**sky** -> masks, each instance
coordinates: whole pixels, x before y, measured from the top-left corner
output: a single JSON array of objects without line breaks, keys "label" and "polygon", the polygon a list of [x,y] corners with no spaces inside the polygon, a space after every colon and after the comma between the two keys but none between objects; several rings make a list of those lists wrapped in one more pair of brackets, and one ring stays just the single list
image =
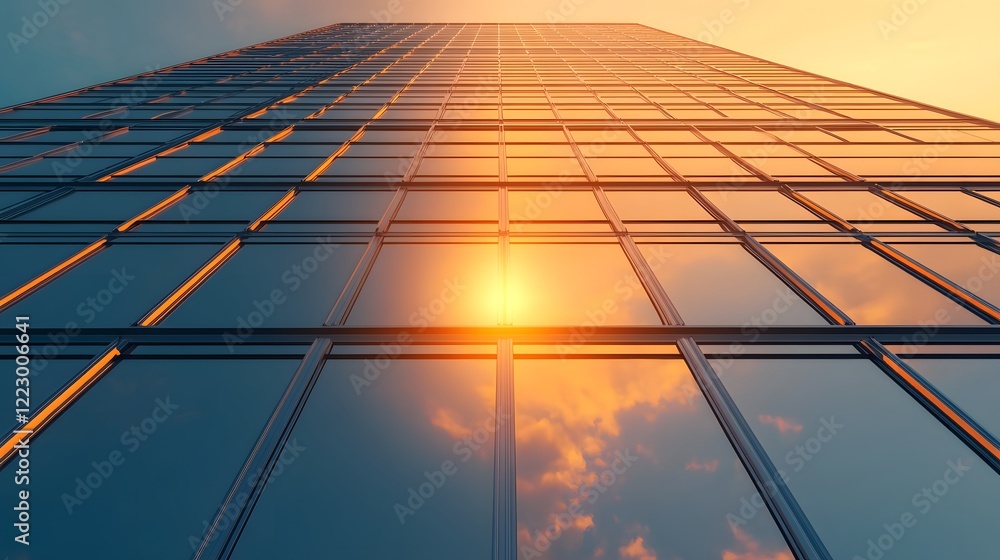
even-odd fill
[{"label": "sky", "polygon": [[489,21],[552,22],[637,22],[819,74],[968,114],[1000,121],[1000,37],[994,25],[1000,18],[1000,3],[993,0],[663,0],[506,0],[487,4],[461,0],[281,0],[172,0],[168,2],[137,2],[129,0],[5,0],[0,8],[0,30],[5,35],[0,50],[0,107],[11,105],[237,48],[338,22],[472,22]]}]

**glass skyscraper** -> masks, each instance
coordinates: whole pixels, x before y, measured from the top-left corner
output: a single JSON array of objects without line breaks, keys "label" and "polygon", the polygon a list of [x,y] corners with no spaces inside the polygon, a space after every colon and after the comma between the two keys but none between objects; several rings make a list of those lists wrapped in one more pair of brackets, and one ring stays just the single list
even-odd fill
[{"label": "glass skyscraper", "polygon": [[0,448],[1,557],[13,559],[491,559],[754,560],[995,558],[1000,506],[1000,125],[833,80],[639,25],[340,24],[0,110],[0,302],[7,433]]}]

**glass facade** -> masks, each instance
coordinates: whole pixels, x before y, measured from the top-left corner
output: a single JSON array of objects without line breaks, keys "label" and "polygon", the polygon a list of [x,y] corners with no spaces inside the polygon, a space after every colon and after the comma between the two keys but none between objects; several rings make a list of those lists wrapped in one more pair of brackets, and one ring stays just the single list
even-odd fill
[{"label": "glass facade", "polygon": [[1000,519],[1000,125],[800,71],[639,25],[455,24],[341,24],[0,110],[0,327],[9,343],[0,347],[16,409],[0,448],[0,498],[6,513],[0,555],[19,560],[95,555],[110,558],[396,558],[780,560],[994,558],[993,528]]}]

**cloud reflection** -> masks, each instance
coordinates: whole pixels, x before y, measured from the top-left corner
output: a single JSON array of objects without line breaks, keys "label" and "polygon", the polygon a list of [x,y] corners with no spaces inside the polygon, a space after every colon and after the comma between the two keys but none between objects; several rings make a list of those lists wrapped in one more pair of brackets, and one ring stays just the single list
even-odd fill
[{"label": "cloud reflection", "polygon": [[784,560],[787,550],[770,518],[761,515],[735,533],[726,521],[726,514],[754,489],[681,359],[603,360],[599,359],[547,360],[522,359],[515,362],[515,413],[517,444],[518,524],[519,558],[577,559],[582,558],[659,559]]}]

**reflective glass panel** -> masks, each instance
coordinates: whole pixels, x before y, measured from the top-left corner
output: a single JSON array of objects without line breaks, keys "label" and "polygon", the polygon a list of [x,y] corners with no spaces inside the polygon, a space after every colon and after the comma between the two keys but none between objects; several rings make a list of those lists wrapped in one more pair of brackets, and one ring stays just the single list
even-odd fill
[{"label": "reflective glass panel", "polygon": [[[139,225],[136,231],[148,232],[197,230],[206,229],[202,222],[229,222],[223,229],[235,232],[245,229],[249,224],[257,219],[276,203],[288,191],[270,191],[252,192],[223,190],[225,191],[214,191],[194,192],[161,211],[151,218]],[[185,227],[193,222],[197,225]]]},{"label": "reflective glass panel", "polygon": [[[925,221],[919,216],[887,200],[867,191],[807,191],[802,194],[843,219],[866,231],[941,231],[940,227]],[[900,224],[899,221],[924,222],[922,223]]]},{"label": "reflective glass panel", "polygon": [[660,324],[658,317],[636,275],[618,244],[594,243],[581,244],[567,243],[512,243],[510,250],[510,274],[507,296],[514,323],[518,325],[627,325]]},{"label": "reflective glass panel", "polygon": [[906,198],[953,219],[961,221],[966,220],[987,220],[1000,221],[1000,205],[994,205],[976,198],[961,191],[899,191],[898,193]]},{"label": "reflective glass panel", "polygon": [[685,192],[681,191],[605,191],[619,217],[624,221],[643,220],[655,221],[668,220],[713,220],[711,215]]},{"label": "reflective glass panel", "polygon": [[[299,362],[295,360],[230,359],[226,360],[123,360],[31,443],[30,502],[32,524],[30,558],[67,558],[78,556],[81,550],[96,551],[109,558],[189,558],[203,535],[204,528],[216,512]],[[0,484],[0,499],[15,505],[14,484]],[[5,480],[13,480],[16,463],[9,464],[0,472]]]},{"label": "reflective glass panel", "polygon": [[95,254],[0,314],[0,321],[12,321],[17,315],[30,315],[34,324],[67,329],[86,327],[119,327],[135,323],[192,274],[219,249],[219,245],[209,244],[178,245],[174,244],[113,244]]},{"label": "reflective glass panel", "polygon": [[925,243],[895,243],[894,247],[944,276],[953,282],[996,306],[1000,307],[1000,254],[993,252],[974,244],[966,243],[929,244]]},{"label": "reflective glass panel", "polygon": [[605,217],[592,191],[565,191],[561,190],[539,191],[523,191],[511,190],[508,194],[510,220],[515,221],[571,221],[604,220]]},{"label": "reflective glass panel", "polygon": [[769,360],[722,360],[714,366],[739,407],[829,551],[837,559],[884,557],[912,558],[989,557],[994,549],[994,521],[1000,514],[1000,477],[964,444],[870,361],[858,359],[820,360],[801,359]]},{"label": "reflective glass panel", "polygon": [[850,243],[789,244],[771,243],[766,247],[858,324],[922,324],[929,321],[938,324],[982,324],[983,321],[955,302],[859,244]]},{"label": "reflective glass panel", "polygon": [[47,220],[66,221],[81,220],[115,222],[115,226],[131,218],[168,197],[171,193],[163,192],[123,191],[119,192],[77,191],[53,200],[16,218],[18,220]]},{"label": "reflective glass panel", "polygon": [[[321,326],[326,320],[366,247],[357,243],[338,243],[328,239],[325,243],[250,244],[243,247],[201,285],[163,321],[163,326],[230,326],[235,334],[260,327]],[[269,264],[265,269],[259,265],[265,262]]]},{"label": "reflective glass panel", "polygon": [[654,273],[686,324],[751,326],[764,329],[771,325],[827,324],[818,313],[738,244],[660,244],[640,243],[639,247]]},{"label": "reflective glass panel", "polygon": [[667,558],[793,560],[766,509],[746,521],[740,518],[741,499],[751,501],[756,491],[682,360],[676,359],[607,360],[603,359],[550,360],[520,359],[515,360],[515,424],[517,441],[518,557],[563,559],[596,558],[644,559]]},{"label": "reflective glass panel", "polygon": [[399,212],[395,216],[395,220],[436,220],[467,221],[471,220],[496,222],[498,218],[499,197],[497,191],[424,191],[412,190],[407,193]]},{"label": "reflective glass panel", "polygon": [[0,292],[6,294],[48,270],[66,258],[70,257],[86,247],[84,244],[58,243],[39,243],[33,244],[5,242],[0,244],[0,261],[7,263],[16,263],[16,266],[7,266],[0,276]]},{"label": "reflective glass panel", "polygon": [[319,558],[334,555],[347,558],[412,558],[432,560],[447,558],[488,558],[492,527],[493,435],[500,420],[495,416],[495,362],[491,360],[396,360],[386,362],[367,360],[334,360],[327,362],[290,439],[302,452],[271,478],[232,557],[239,560],[283,558]]},{"label": "reflective glass panel", "polygon": [[450,243],[386,243],[381,249],[346,323],[358,325],[408,325],[416,327],[450,325],[496,325],[499,301],[497,244],[493,243],[468,244]]},{"label": "reflective glass panel", "polygon": [[[994,437],[1000,439],[1000,407],[997,407],[997,396],[1000,392],[1000,359],[980,358],[962,358],[957,356],[950,359],[906,359],[907,363],[952,401],[957,406],[966,412],[985,429],[990,431]],[[968,347],[966,351],[975,351]]]}]

